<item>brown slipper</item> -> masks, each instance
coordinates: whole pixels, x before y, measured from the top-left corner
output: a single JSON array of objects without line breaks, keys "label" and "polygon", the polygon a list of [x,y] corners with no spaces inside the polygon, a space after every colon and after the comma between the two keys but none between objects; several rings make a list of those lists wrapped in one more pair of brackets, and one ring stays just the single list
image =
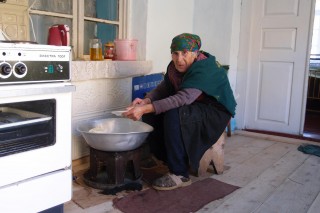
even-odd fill
[{"label": "brown slipper", "polygon": [[157,190],[170,190],[178,188],[187,186],[191,184],[191,180],[192,179],[181,176],[178,176],[171,173],[169,173],[155,180],[154,181],[152,185],[153,188]]}]

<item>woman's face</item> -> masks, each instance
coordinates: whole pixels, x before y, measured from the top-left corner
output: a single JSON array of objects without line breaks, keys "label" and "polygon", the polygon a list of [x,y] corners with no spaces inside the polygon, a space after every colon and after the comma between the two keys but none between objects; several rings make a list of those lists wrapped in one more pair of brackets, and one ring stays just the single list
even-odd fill
[{"label": "woman's face", "polygon": [[186,72],[191,65],[192,65],[195,60],[197,56],[197,54],[189,51],[175,51],[171,53],[172,59],[172,60],[174,63],[175,67],[178,71],[182,73]]}]

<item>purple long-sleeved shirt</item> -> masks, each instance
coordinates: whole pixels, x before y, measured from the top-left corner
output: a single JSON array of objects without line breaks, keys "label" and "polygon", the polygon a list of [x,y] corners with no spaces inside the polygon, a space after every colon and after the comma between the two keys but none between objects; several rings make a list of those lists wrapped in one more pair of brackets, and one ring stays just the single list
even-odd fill
[{"label": "purple long-sleeved shirt", "polygon": [[163,80],[155,89],[148,93],[147,92],[146,98],[150,98],[152,102],[156,114],[159,114],[168,111],[168,110],[193,103],[202,93],[202,91],[194,88],[189,88],[178,90],[176,94],[169,97],[169,93],[165,85],[165,83]]}]

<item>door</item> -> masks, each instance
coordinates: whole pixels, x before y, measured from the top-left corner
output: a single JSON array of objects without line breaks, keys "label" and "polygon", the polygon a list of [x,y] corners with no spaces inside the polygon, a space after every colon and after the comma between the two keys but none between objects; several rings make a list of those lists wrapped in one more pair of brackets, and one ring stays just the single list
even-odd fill
[{"label": "door", "polygon": [[313,0],[254,0],[252,3],[252,16],[251,33],[252,37],[249,56],[248,73],[249,71],[248,79],[245,127],[247,129],[251,129],[296,134],[300,134],[302,121],[304,110],[304,93],[306,74],[306,64],[308,56],[308,48],[309,30],[312,11],[312,4]]}]

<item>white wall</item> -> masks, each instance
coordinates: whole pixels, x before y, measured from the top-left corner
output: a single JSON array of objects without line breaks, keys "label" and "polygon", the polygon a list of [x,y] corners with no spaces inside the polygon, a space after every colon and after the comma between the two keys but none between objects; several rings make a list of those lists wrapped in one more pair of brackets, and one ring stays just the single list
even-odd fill
[{"label": "white wall", "polygon": [[229,74],[229,78],[231,86],[236,96],[238,96],[236,90],[236,80],[238,51],[239,49],[240,20],[241,10],[241,0],[229,0],[225,1],[217,0],[202,0],[196,2],[194,6],[194,23],[193,32],[201,37],[203,45],[202,46],[202,50],[206,51],[216,56],[216,59],[222,64],[230,65]]},{"label": "white wall", "polygon": [[147,49],[146,54],[146,59],[153,61],[154,68],[153,72],[165,72],[168,64],[171,59],[170,48],[172,38],[177,35],[186,32],[192,32],[193,26],[193,16],[194,0],[165,0],[157,1],[151,0],[148,4],[147,35],[147,40],[146,45]]},{"label": "white wall", "polygon": [[132,0],[130,2],[130,6],[131,8],[128,15],[130,16],[128,17],[129,23],[129,29],[128,38],[133,39],[131,38],[138,39],[138,41],[137,56],[138,60],[146,60],[146,49],[147,29],[148,9],[147,11],[148,5],[148,0],[140,0],[136,1]]},{"label": "white wall", "polygon": [[194,33],[198,34],[202,39],[203,44],[202,49],[209,52],[214,55],[215,55],[218,61],[223,64],[229,64],[230,60],[230,46],[231,42],[232,22],[233,0],[222,1],[220,0],[203,0],[195,2],[194,13]]},{"label": "white wall", "polygon": [[174,36],[186,32],[193,33],[194,0],[168,0],[154,1],[143,0],[135,1],[131,0],[131,9],[130,37],[139,39],[138,56],[138,60],[149,60],[153,61],[153,73],[165,72],[168,64],[171,59],[170,48],[171,41]]}]

